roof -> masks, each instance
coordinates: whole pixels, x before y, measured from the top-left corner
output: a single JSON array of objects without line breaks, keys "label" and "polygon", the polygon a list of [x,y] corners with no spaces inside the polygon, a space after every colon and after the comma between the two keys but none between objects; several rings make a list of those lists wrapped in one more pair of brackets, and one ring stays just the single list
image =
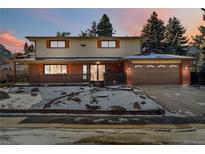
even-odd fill
[{"label": "roof", "polygon": [[21,62],[30,62],[34,61],[32,62],[37,61],[35,62],[42,61],[57,61],[59,62],[63,60],[66,61],[111,61],[109,60],[113,61],[117,61],[121,59],[121,57],[70,57],[64,58],[66,57],[62,58],[61,57],[55,58],[44,57],[38,58],[31,57],[29,58],[20,58],[16,59],[16,61]]},{"label": "roof", "polygon": [[194,59],[194,57],[186,56],[173,55],[169,54],[151,54],[147,55],[132,55],[124,57],[123,58],[123,59],[130,60],[145,59]]},{"label": "roof", "polygon": [[69,38],[67,39],[71,38],[80,39],[81,38],[86,39],[90,39],[103,38],[101,39],[106,38],[128,38],[135,39],[139,39],[142,37],[138,36],[109,36],[111,37],[107,36],[108,37],[104,36],[106,37],[100,37],[86,36],[68,36],[64,37],[50,36],[26,36],[24,37],[30,40],[31,39],[46,38],[52,38],[50,39],[58,38],[62,39]]},{"label": "roof", "polygon": [[190,60],[194,59],[194,57],[186,56],[173,55],[167,54],[150,54],[148,55],[132,55],[124,57],[65,57],[57,57],[53,58],[49,57],[42,57],[34,58],[36,57],[24,58],[19,58],[15,60],[20,61],[63,61],[61,60],[70,61],[107,61],[112,60],[110,61],[129,60],[142,60],[147,59],[151,60],[158,59],[167,59],[165,60],[174,59],[185,59]]}]

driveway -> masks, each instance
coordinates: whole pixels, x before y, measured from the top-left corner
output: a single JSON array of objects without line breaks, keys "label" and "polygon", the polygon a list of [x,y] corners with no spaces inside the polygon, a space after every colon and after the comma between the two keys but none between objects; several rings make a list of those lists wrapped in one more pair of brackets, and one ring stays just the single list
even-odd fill
[{"label": "driveway", "polygon": [[189,86],[171,85],[144,85],[139,87],[148,95],[158,102],[162,107],[168,111],[181,114],[184,115],[205,115],[205,89],[201,89]]}]

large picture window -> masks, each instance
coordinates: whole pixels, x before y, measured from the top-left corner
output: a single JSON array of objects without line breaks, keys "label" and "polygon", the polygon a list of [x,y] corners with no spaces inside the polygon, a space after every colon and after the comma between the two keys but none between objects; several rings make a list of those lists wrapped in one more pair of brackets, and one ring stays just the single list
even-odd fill
[{"label": "large picture window", "polygon": [[44,65],[44,74],[67,74],[67,65]]},{"label": "large picture window", "polygon": [[50,41],[50,47],[53,48],[65,48],[65,41]]},{"label": "large picture window", "polygon": [[101,41],[101,47],[104,48],[116,48],[116,41],[112,41],[114,40],[110,41]]}]

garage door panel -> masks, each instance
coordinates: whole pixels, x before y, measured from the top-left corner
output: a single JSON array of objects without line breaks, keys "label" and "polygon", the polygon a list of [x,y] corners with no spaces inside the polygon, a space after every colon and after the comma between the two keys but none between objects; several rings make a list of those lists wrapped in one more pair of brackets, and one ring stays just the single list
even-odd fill
[{"label": "garage door panel", "polygon": [[[145,64],[144,64],[140,66],[143,66],[141,67],[135,67],[135,65],[133,65],[132,72],[132,78],[133,84],[179,84],[179,66],[174,64],[173,64],[167,64],[160,66],[160,64],[151,64],[151,65],[155,67],[147,67],[148,65],[150,66],[150,64],[147,65]],[[173,67],[172,65],[173,65],[175,66]]]}]

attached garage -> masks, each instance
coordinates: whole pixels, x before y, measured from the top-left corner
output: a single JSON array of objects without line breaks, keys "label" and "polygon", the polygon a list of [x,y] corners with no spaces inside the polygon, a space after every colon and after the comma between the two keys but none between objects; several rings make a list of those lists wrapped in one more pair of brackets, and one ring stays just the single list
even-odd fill
[{"label": "attached garage", "polygon": [[134,64],[131,69],[132,71],[132,76],[133,84],[179,84],[180,82],[180,76],[179,72],[180,72],[179,68],[180,68],[179,64]]},{"label": "attached garage", "polygon": [[125,69],[127,80],[127,84],[135,85],[150,84],[181,84],[190,84],[190,68],[192,57],[180,56],[161,54],[152,54],[148,55],[142,55],[123,57],[127,60],[125,63]]}]

